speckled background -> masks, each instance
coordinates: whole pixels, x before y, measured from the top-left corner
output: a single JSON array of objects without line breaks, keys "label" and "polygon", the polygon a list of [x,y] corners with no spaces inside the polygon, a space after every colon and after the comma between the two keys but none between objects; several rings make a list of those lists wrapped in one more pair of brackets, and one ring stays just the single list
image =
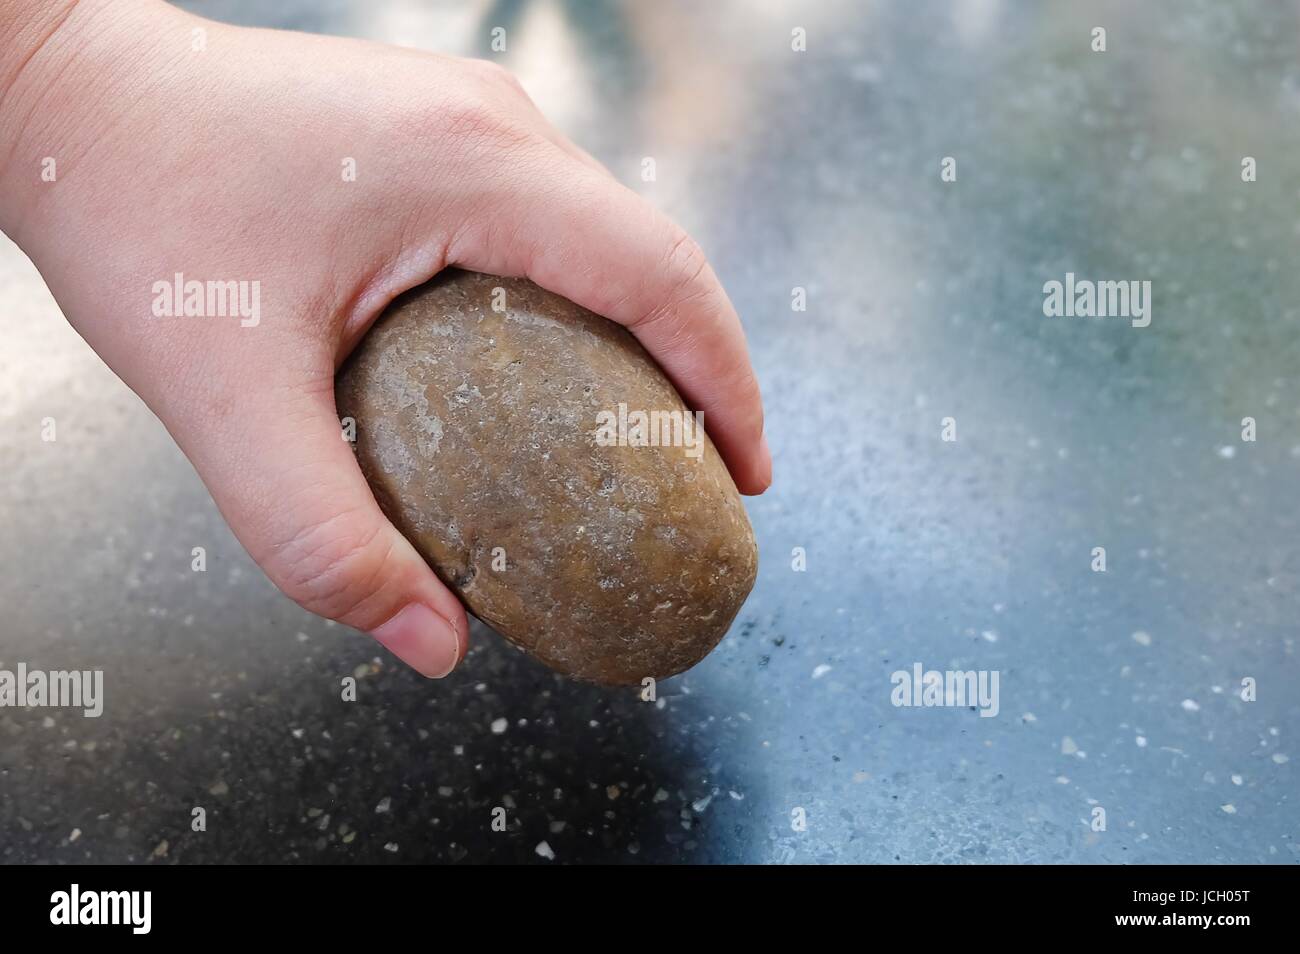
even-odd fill
[{"label": "speckled background", "polygon": [[[510,65],[555,122],[701,239],[745,320],[766,398],[777,485],[748,506],[763,556],[757,586],[730,635],[701,667],[661,685],[658,702],[563,681],[480,629],[468,661],[445,683],[423,682],[361,635],[313,619],[276,593],[238,546],[166,432],[69,329],[26,258],[0,238],[0,667],[103,668],[107,700],[99,720],[69,710],[0,709],[0,859],[10,862],[446,861],[941,862],[1295,862],[1300,855],[1297,796],[1300,413],[1300,6],[1279,2],[1023,3],[1000,2],[665,3],[195,0],[184,5],[218,19],[359,36],[485,56],[491,27],[508,27]],[[1153,281],[1152,326],[1042,316],[1042,284],[1065,275]],[[927,668],[999,671],[1000,713],[892,706],[890,674],[919,662]],[[339,679],[360,676],[358,702],[340,702]],[[208,572],[190,572],[190,549],[208,547]],[[958,159],[958,181],[940,182],[941,157]],[[1108,52],[1091,52],[1089,31],[1107,27]],[[641,157],[656,157],[658,181],[640,182]],[[1257,158],[1258,182],[1241,182],[1241,157]],[[1091,572],[1092,547],[1107,547],[1108,572]],[[58,419],[58,442],[39,440],[45,416]],[[790,50],[793,26],[807,28],[807,52]],[[194,806],[207,809],[207,832],[189,830]],[[1244,416],[1257,419],[1258,441],[1240,441]],[[790,310],[793,287],[807,289],[807,312]],[[946,416],[957,418],[957,442],[939,439]],[[1258,680],[1257,701],[1239,698],[1244,677]],[[806,549],[807,571],[792,570],[792,548]],[[490,828],[496,806],[506,808],[507,832]]]}]

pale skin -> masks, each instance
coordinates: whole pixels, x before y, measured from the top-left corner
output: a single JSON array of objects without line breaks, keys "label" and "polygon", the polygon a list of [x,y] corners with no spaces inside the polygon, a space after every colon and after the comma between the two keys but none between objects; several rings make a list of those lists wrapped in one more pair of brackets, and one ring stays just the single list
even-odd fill
[{"label": "pale skin", "polygon": [[[529,279],[631,329],[697,410],[742,493],[759,494],[772,482],[760,395],[737,314],[697,243],[546,122],[512,75],[493,64],[350,40],[235,27],[201,19],[156,0],[0,0],[0,228],[33,260],[72,326],[162,421],[194,466],[238,539],[278,588],[309,611],[363,630],[425,676],[444,677],[464,657],[469,628],[463,607],[379,509],[341,433],[332,390],[335,370],[391,299],[449,266]],[[260,323],[244,328],[238,318],[160,319],[151,316],[154,284],[179,272],[198,279],[260,281]],[[355,182],[341,175],[345,158],[355,160]],[[53,182],[41,174],[55,159]]]}]

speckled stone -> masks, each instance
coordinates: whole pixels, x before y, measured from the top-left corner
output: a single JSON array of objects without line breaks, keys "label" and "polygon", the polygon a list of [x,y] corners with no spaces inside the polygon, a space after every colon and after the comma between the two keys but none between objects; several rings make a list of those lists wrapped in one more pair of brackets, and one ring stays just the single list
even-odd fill
[{"label": "speckled stone", "polygon": [[678,412],[692,427],[696,421],[662,371],[626,330],[528,282],[450,270],[393,303],[355,351],[336,382],[339,413],[355,419],[357,457],[383,509],[473,613],[517,645],[563,673],[606,684],[629,684],[679,673],[702,659],[723,637],[754,583],[758,556],[752,530],[734,483],[707,435],[673,431],[685,446],[647,446],[625,428],[626,443],[610,444],[619,412]]}]

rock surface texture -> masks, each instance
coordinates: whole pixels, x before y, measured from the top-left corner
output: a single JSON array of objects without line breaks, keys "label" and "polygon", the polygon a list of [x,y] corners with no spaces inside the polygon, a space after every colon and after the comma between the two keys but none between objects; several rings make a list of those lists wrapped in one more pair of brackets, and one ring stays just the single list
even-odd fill
[{"label": "rock surface texture", "polygon": [[675,431],[688,446],[641,446],[647,433],[623,429],[624,442],[611,444],[621,404],[632,423],[636,412],[679,412],[692,427],[696,421],[659,367],[626,330],[524,280],[449,271],[393,302],[355,351],[335,382],[339,414],[355,419],[358,459],[382,508],[472,612],[514,643],[562,673],[606,684],[632,684],[681,672],[703,658],[724,635],[754,583],[758,560],[753,534],[735,484],[707,436]]}]

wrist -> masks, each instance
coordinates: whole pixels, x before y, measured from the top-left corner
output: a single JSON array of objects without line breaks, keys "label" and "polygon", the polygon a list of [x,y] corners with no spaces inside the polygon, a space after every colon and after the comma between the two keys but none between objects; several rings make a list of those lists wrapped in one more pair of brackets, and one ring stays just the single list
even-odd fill
[{"label": "wrist", "polygon": [[38,58],[41,50],[48,44],[54,42],[65,24],[70,18],[81,0],[0,0],[0,109],[3,109],[11,91],[24,71]]},{"label": "wrist", "polygon": [[148,19],[169,8],[158,0],[0,0],[0,229],[16,239],[11,230],[33,202],[40,186],[56,182],[62,156],[74,154],[89,122],[111,121],[113,92],[121,93],[119,78],[130,68],[140,33],[148,33]]},{"label": "wrist", "polygon": [[12,73],[38,49],[46,37],[53,33],[77,5],[78,0],[0,0],[0,93],[6,88]]}]

